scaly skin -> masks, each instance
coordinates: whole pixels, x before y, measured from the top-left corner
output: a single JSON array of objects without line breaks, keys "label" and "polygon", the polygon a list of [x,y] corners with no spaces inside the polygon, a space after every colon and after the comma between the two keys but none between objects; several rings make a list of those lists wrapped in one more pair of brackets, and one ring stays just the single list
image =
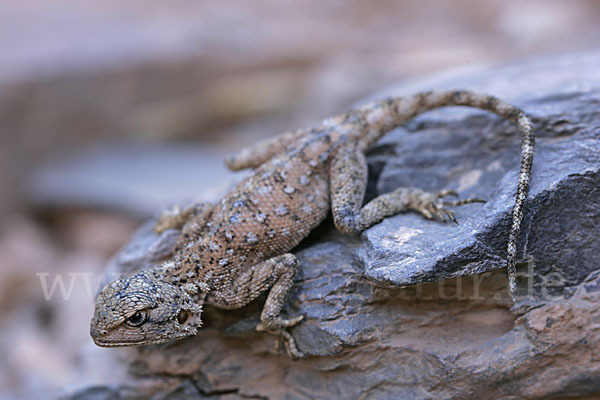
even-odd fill
[{"label": "scaly skin", "polygon": [[154,229],[158,232],[170,228],[182,228],[182,233],[176,245],[172,261],[107,285],[98,296],[90,331],[94,341],[100,346],[121,346],[157,343],[178,339],[195,334],[201,325],[202,304],[206,304],[225,309],[241,308],[269,289],[258,329],[282,336],[291,357],[303,356],[286,328],[296,325],[302,318],[284,319],[280,313],[297,271],[298,261],[290,251],[332,211],[336,228],[345,233],[356,234],[389,216],[409,210],[417,211],[427,218],[456,221],[453,212],[446,207],[483,201],[479,199],[447,201],[443,197],[457,194],[447,190],[432,194],[413,188],[401,188],[378,197],[362,207],[367,177],[367,169],[364,153],[387,132],[417,115],[431,109],[454,105],[473,107],[491,111],[517,124],[522,134],[521,168],[511,230],[509,234],[507,262],[511,294],[515,293],[515,269],[516,245],[528,191],[533,154],[534,135],[530,121],[520,109],[493,97],[466,91],[420,93],[407,98],[388,98],[327,120],[315,128],[290,132],[265,140],[229,158],[226,164],[233,170],[254,168],[254,174],[244,180],[217,204],[199,204],[194,207],[162,215]]}]

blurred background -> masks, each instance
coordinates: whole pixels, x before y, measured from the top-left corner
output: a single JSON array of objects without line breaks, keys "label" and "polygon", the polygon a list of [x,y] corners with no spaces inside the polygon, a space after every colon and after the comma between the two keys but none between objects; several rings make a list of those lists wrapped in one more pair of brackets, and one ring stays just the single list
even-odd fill
[{"label": "blurred background", "polygon": [[207,1],[106,0],[99,2],[76,0],[0,0],[0,359],[0,399],[55,397],[83,386],[107,383],[124,373],[114,351],[94,347],[88,334],[94,291],[107,260],[125,242],[143,220],[178,201],[223,185],[230,176],[220,161],[225,154],[266,136],[316,123],[376,91],[453,70],[516,62],[528,58],[596,50],[600,42],[600,3],[592,0],[523,0],[519,1],[459,0],[440,2],[376,0],[333,1],[239,0]]}]

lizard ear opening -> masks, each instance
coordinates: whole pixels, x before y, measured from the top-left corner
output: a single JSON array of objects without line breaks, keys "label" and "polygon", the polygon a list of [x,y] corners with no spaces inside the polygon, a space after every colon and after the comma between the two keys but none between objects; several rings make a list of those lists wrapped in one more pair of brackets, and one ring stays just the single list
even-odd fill
[{"label": "lizard ear opening", "polygon": [[190,317],[190,313],[188,311],[184,310],[180,310],[180,311],[177,316],[177,320],[179,324],[183,325],[189,318]]}]

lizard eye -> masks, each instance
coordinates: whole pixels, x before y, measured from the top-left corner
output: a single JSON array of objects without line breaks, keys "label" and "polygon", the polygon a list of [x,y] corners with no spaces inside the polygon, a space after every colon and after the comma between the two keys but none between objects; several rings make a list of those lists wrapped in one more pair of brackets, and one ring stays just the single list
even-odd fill
[{"label": "lizard eye", "polygon": [[138,311],[129,318],[126,320],[126,324],[132,327],[138,327],[142,325],[146,322],[147,318],[148,315],[146,311]]}]

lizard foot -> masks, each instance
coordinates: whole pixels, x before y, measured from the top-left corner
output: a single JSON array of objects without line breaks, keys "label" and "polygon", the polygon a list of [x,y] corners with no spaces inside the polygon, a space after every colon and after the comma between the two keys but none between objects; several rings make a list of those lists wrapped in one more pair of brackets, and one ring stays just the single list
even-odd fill
[{"label": "lizard foot", "polygon": [[446,189],[434,194],[424,192],[420,195],[418,201],[411,207],[416,211],[428,219],[433,219],[434,216],[440,221],[445,223],[451,221],[458,224],[454,212],[445,207],[455,207],[477,202],[480,203],[485,203],[485,200],[477,198],[458,199],[451,201],[444,200],[444,197],[451,196],[458,198],[458,194],[454,191]]},{"label": "lizard foot", "polygon": [[287,353],[291,358],[296,359],[305,357],[305,354],[299,350],[292,335],[285,329],[296,325],[303,320],[304,316],[299,316],[299,317],[288,319],[279,318],[271,323],[267,324],[262,322],[257,325],[256,330],[262,332],[266,332],[281,337],[284,341]]},{"label": "lizard foot", "polygon": [[188,232],[200,229],[206,221],[212,209],[212,204],[205,202],[201,202],[189,207],[183,208],[178,205],[160,214],[153,228],[155,233],[159,234],[168,229],[185,229],[186,224],[190,222],[194,223],[188,227]]},{"label": "lizard foot", "polygon": [[155,233],[159,234],[168,229],[176,229],[180,228],[184,221],[186,220],[182,217],[184,213],[180,206],[176,206],[171,209],[167,210],[160,214],[155,225],[154,225],[153,229]]}]

